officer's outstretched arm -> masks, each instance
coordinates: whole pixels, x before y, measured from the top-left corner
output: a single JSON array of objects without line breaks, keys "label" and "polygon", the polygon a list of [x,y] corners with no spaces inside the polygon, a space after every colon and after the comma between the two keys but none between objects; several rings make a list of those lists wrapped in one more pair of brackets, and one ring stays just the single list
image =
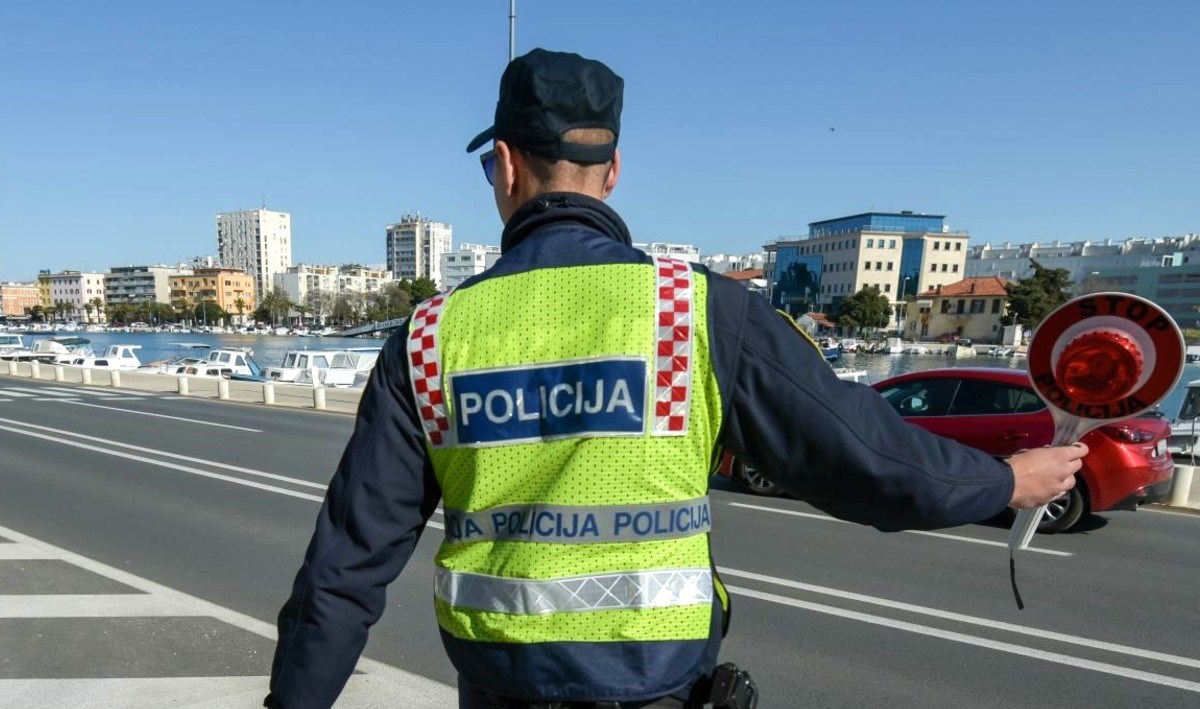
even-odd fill
[{"label": "officer's outstretched arm", "polygon": [[954,526],[986,519],[1002,511],[1013,495],[1012,469],[991,456],[905,423],[870,386],[839,380],[816,347],[784,316],[774,311],[765,299],[726,279],[710,277],[710,319],[715,369],[725,406],[721,442],[783,488],[838,517],[888,530]]}]

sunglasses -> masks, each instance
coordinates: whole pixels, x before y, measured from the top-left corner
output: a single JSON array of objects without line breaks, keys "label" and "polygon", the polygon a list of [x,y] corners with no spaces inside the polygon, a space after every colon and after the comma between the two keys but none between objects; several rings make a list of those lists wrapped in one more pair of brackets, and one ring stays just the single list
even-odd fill
[{"label": "sunglasses", "polygon": [[488,184],[494,186],[495,166],[495,150],[488,150],[480,156],[480,162]]}]

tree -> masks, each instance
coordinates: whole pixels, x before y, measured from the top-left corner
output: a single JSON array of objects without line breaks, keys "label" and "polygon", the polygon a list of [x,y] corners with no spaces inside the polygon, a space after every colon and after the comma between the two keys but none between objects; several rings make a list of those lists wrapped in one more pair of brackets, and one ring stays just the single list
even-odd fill
[{"label": "tree", "polygon": [[867,286],[843,300],[839,306],[837,320],[843,327],[856,330],[866,327],[874,327],[885,326],[891,317],[892,309],[889,301],[881,292],[877,286]]},{"label": "tree", "polygon": [[90,301],[83,304],[83,308],[86,314],[86,321],[91,322],[91,314],[94,307]]},{"label": "tree", "polygon": [[278,285],[262,297],[262,306],[266,311],[274,325],[278,325],[279,319],[287,316],[293,307],[293,304],[282,289]]},{"label": "tree", "polygon": [[96,313],[96,322],[101,322],[105,319],[103,316],[106,309],[104,300],[96,296],[89,301]]},{"label": "tree", "polygon": [[410,303],[419,303],[437,294],[439,290],[436,285],[430,278],[420,277],[414,280],[403,280],[399,281],[399,286],[409,295]]},{"label": "tree", "polygon": [[234,305],[238,313],[239,325],[244,325],[244,314],[247,304],[244,298],[239,295],[235,301]]},{"label": "tree", "polygon": [[195,312],[194,315],[196,321],[213,325],[220,324],[230,315],[220,307],[216,302],[209,300],[203,300],[194,307]]},{"label": "tree", "polygon": [[319,325],[325,326],[326,316],[332,313],[334,304],[334,294],[328,291],[316,289],[309,289],[305,296],[305,305],[310,309]]},{"label": "tree", "polygon": [[1072,283],[1066,269],[1046,269],[1035,261],[1031,261],[1034,269],[1034,275],[1021,281],[1006,284],[1006,288],[1009,304],[1008,313],[1000,319],[1004,325],[1020,324],[1032,330],[1055,309],[1067,301],[1070,297],[1068,290]]}]

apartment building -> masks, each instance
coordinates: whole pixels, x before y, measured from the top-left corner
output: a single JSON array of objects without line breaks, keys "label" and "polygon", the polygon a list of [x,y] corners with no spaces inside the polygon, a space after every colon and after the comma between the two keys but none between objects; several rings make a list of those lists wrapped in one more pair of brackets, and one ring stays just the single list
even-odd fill
[{"label": "apartment building", "polygon": [[6,317],[26,317],[32,309],[41,305],[38,284],[34,282],[9,282],[0,284],[0,314]]},{"label": "apartment building", "polygon": [[60,273],[48,273],[47,278],[50,294],[51,305],[59,309],[58,318],[91,323],[105,322],[105,274],[94,272],[64,271]]},{"label": "apartment building", "polygon": [[418,214],[404,214],[401,221],[386,226],[386,266],[397,280],[414,280],[421,277],[428,278],[440,287],[444,287],[441,269],[441,255],[452,250],[452,228],[450,224],[430,220]]},{"label": "apartment building", "polygon": [[697,246],[685,244],[675,244],[656,242],[649,243],[634,243],[633,247],[639,249],[652,256],[661,256],[691,262],[700,262],[700,252]]},{"label": "apartment building", "polygon": [[704,256],[700,259],[700,263],[709,269],[712,273],[727,274],[733,272],[753,270],[763,270],[767,254],[761,252],[742,254],[713,254]]},{"label": "apartment building", "polygon": [[292,242],[290,214],[261,208],[216,214],[216,221],[219,267],[244,271],[254,278],[253,292],[260,295],[269,291],[272,286],[275,273],[285,272],[292,264]]},{"label": "apartment building", "polygon": [[963,279],[954,283],[939,285],[917,295],[916,299],[906,304],[904,320],[902,326],[905,337],[913,339],[927,339],[945,335],[953,335],[979,342],[1000,342],[1003,328],[1000,319],[1008,313],[1007,280],[996,276]]},{"label": "apartment building", "polygon": [[193,273],[169,276],[170,302],[186,316],[189,308],[194,308],[203,302],[212,302],[230,315],[232,324],[243,325],[248,321],[257,301],[256,278],[242,270],[226,268],[206,269],[196,269]]},{"label": "apartment building", "polygon": [[976,245],[969,250],[966,265],[967,277],[996,275],[1010,280],[1022,280],[1032,275],[1034,261],[1045,268],[1066,270],[1076,293],[1082,293],[1082,282],[1094,272],[1123,271],[1127,269],[1173,267],[1200,260],[1200,233],[1158,238],[1133,238],[1115,242],[1111,239],[1100,241],[1048,242],[1031,242],[1014,245],[1008,242],[997,246],[990,244]]},{"label": "apartment building", "polygon": [[169,303],[171,299],[170,276],[192,274],[192,269],[159,264],[148,266],[115,266],[110,268],[109,273],[105,275],[105,300],[109,306],[121,304],[136,305],[143,305],[151,303]]},{"label": "apartment building", "polygon": [[377,292],[386,284],[393,280],[391,271],[375,269],[355,264],[338,266],[299,264],[289,268],[286,272],[275,275],[274,285],[280,288],[293,303],[313,307],[317,293],[334,298],[338,295],[351,293],[366,294]]},{"label": "apartment building", "polygon": [[951,230],[945,223],[945,216],[902,211],[898,213],[871,212],[809,223],[808,236],[782,237],[764,246],[766,257],[764,276],[769,283],[772,304],[796,316],[812,311],[834,312],[842,300],[868,286],[875,286],[895,305],[918,293],[961,280],[964,274],[969,234],[966,230]]},{"label": "apartment building", "polygon": [[500,257],[501,251],[499,246],[472,244],[460,244],[458,250],[441,254],[441,264],[440,269],[443,281],[441,285],[443,289],[457,287],[465,281],[491,267]]}]

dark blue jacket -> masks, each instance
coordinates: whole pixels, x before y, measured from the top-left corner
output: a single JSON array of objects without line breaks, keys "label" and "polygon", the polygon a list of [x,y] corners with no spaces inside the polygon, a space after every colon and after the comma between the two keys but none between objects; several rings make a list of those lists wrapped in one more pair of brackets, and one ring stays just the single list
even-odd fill
[{"label": "dark blue jacket", "polygon": [[[944,528],[986,519],[1002,511],[1012,497],[1012,470],[988,455],[904,423],[872,388],[838,379],[817,349],[763,298],[735,282],[696,265],[697,276],[708,278],[708,318],[714,369],[725,407],[720,443],[788,491],[839,518],[888,530]],[[386,586],[402,571],[440,497],[410,389],[404,332],[389,338],[373,371],[358,412],[355,429],[330,486],[291,596],[281,611],[268,706],[325,707],[333,703],[349,677],[366,642],[369,629],[384,611]],[[503,255],[493,268],[462,285],[539,268],[650,261],[648,256],[632,247],[628,230],[618,215],[600,201],[574,194],[552,194],[528,202],[508,221],[502,240]]]}]

